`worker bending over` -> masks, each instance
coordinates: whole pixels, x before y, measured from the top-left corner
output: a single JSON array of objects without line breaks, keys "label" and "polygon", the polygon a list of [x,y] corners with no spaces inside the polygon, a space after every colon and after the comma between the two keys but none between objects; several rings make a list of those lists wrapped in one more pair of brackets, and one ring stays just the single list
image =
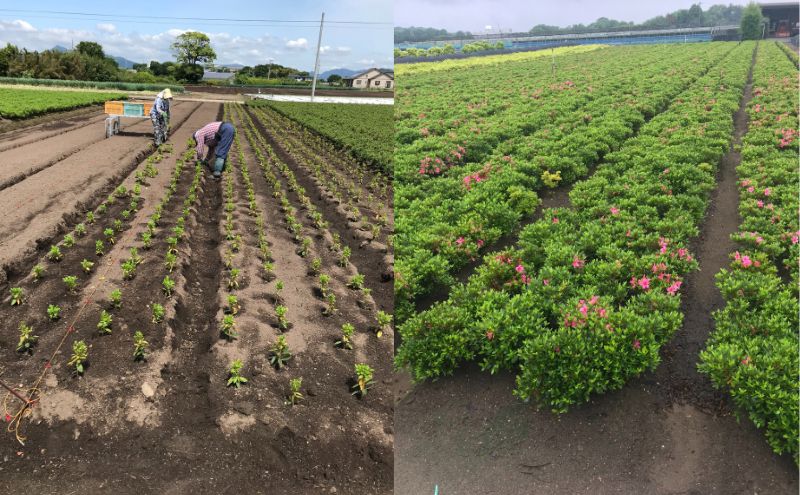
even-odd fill
[{"label": "worker bending over", "polygon": [[[235,134],[235,129],[230,122],[211,122],[200,129],[193,134],[193,138],[196,144],[196,159],[202,161],[206,166],[211,167],[210,160],[214,158],[213,168],[212,169],[214,178],[219,179],[224,168],[226,159],[231,147]],[[208,153],[204,153],[206,145],[208,148]]]},{"label": "worker bending over", "polygon": [[170,104],[172,97],[171,89],[166,88],[157,95],[149,115],[153,124],[155,145],[158,146],[166,141],[170,115]]}]

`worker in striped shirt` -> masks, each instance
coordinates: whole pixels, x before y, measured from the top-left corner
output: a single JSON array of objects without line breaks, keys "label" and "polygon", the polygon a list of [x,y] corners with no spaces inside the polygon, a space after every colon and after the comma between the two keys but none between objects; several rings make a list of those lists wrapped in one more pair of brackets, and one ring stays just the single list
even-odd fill
[{"label": "worker in striped shirt", "polygon": [[[196,146],[196,159],[202,161],[205,165],[210,167],[210,159],[214,156],[213,171],[214,178],[219,179],[224,168],[226,159],[232,145],[235,134],[235,129],[230,122],[211,122],[200,129],[193,134],[193,138]],[[207,146],[208,152],[204,153]]]},{"label": "worker in striped shirt", "polygon": [[172,97],[171,89],[168,88],[158,93],[149,115],[153,124],[155,145],[157,146],[166,141],[170,115],[170,104]]}]

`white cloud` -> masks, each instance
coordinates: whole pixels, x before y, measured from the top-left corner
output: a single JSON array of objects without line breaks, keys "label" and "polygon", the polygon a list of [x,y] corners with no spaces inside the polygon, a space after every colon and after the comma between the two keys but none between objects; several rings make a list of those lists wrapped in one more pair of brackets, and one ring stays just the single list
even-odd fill
[{"label": "white cloud", "polygon": [[96,25],[96,26],[99,31],[107,33],[112,33],[116,32],[116,27],[114,24],[110,23],[100,23]]},{"label": "white cloud", "polygon": [[13,21],[0,21],[0,31],[10,31],[31,32],[35,32],[36,30],[31,24],[23,20],[15,20]]},{"label": "white cloud", "polygon": [[286,43],[286,48],[298,50],[306,50],[308,47],[308,40],[302,37],[295,40],[288,40]]}]

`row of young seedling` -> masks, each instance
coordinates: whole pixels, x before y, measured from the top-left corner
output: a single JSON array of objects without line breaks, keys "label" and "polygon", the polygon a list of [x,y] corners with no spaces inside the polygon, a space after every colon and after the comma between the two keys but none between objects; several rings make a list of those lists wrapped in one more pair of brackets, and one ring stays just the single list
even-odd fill
[{"label": "row of young seedling", "polygon": [[[392,244],[391,231],[386,205],[376,200],[372,193],[367,193],[366,201],[369,210],[374,212],[374,224],[370,219],[358,206],[363,194],[353,180],[340,173],[334,164],[329,163],[320,156],[319,151],[309,147],[307,141],[302,141],[288,133],[275,133],[274,139],[290,154],[296,162],[302,165],[314,175],[324,187],[330,191],[338,201],[344,205],[348,213],[348,218],[359,222],[359,229],[370,233],[373,240],[378,240],[384,230],[387,234],[387,244]],[[267,121],[267,127],[272,128],[283,125],[285,118],[279,121],[270,118],[258,108],[255,113]]]},{"label": "row of young seedling", "polygon": [[[298,246],[297,254],[307,260],[310,272],[319,277],[321,292],[326,303],[325,314],[332,315],[337,312],[335,295],[330,286],[330,276],[321,272],[321,259],[317,257],[310,258],[312,241],[309,237],[302,235],[302,223],[296,219],[296,210],[292,207],[277,178],[268,166],[267,161],[256,144],[252,126],[244,126],[245,133],[264,172],[265,178],[272,188],[274,197],[279,200],[286,224]],[[282,369],[292,357],[285,339],[281,334],[270,349],[270,363],[277,369]],[[273,267],[263,228],[263,222],[258,222],[259,245],[261,257],[265,264],[265,275],[271,278]],[[357,364],[356,393],[365,394],[372,377],[372,370],[367,364]],[[353,349],[352,337],[355,329],[352,324],[346,323],[342,327],[342,335],[335,345],[343,349]],[[236,142],[239,160],[242,165],[243,177],[248,189],[248,194],[252,199],[252,184],[249,179],[244,155],[237,137]],[[361,291],[368,301],[369,289],[363,286],[363,275],[356,274],[351,281],[350,286]],[[282,306],[277,306],[278,325],[281,330],[287,329],[286,308]],[[295,402],[291,398],[298,398],[300,384],[302,379],[290,379],[290,403]],[[391,321],[391,316],[380,312],[378,337]],[[338,261],[346,267],[349,256],[349,248]],[[280,293],[281,285],[279,280],[275,285]],[[260,210],[253,214],[261,218]]]},{"label": "row of young seedling", "polygon": [[[162,198],[147,221],[146,230],[140,233],[141,249],[150,250],[162,229],[161,222],[165,209],[170,203],[178,188],[178,184],[186,162],[193,152],[191,149],[183,154],[182,158],[177,160],[168,186]],[[198,166],[184,202],[182,212],[165,241],[167,248],[164,254],[164,268],[170,273],[176,266],[178,253],[177,246],[184,238],[185,223],[190,213],[190,208],[197,197],[197,189],[202,171]],[[101,311],[97,329],[101,335],[111,334],[114,321],[113,313],[122,307],[122,292],[119,287],[110,292],[108,308]],[[134,280],[137,268],[144,261],[137,246],[129,247],[129,255],[126,259],[120,260],[123,280]],[[83,373],[88,356],[88,348],[83,340],[75,340],[73,344],[73,354],[68,363],[77,376]],[[138,362],[146,359],[149,344],[141,330],[137,329],[133,333],[133,359]],[[163,322],[166,314],[165,306],[154,301],[151,305],[152,324],[158,325]],[[174,293],[176,282],[167,274],[162,281],[162,291],[168,300]]]},{"label": "row of young seedling", "polygon": [[[106,242],[114,243],[117,236],[130,226],[128,222],[140,206],[142,185],[146,185],[146,179],[154,177],[159,173],[155,164],[161,161],[164,155],[171,152],[171,146],[163,145],[158,151],[146,159],[144,168],[136,172],[134,187],[129,190],[123,185],[118,186],[96,209],[87,213],[84,221],[77,224],[72,231],[66,234],[60,242],[51,246],[45,257],[52,264],[62,262],[66,253],[74,247],[80,239],[87,235],[90,228],[106,215],[110,207],[119,202],[129,200],[127,208],[121,211],[118,217],[102,230],[102,239],[96,239],[96,256],[104,255]],[[19,324],[19,339],[16,351],[32,353],[39,336],[33,334],[33,328],[24,321]],[[66,275],[61,278],[68,295],[77,294],[80,279],[78,275]],[[38,263],[32,269],[31,278],[35,284],[46,278],[47,272],[46,264]],[[10,289],[12,306],[21,306],[25,298],[23,287],[14,287]],[[58,304],[47,304],[46,313],[49,320],[56,321],[62,317],[61,308]],[[83,258],[80,262],[80,273],[90,275],[98,262]]]}]

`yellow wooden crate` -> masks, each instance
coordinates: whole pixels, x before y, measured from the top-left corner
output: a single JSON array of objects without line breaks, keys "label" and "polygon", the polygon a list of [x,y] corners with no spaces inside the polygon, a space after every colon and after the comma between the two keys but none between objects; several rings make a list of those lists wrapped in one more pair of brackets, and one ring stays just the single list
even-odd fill
[{"label": "yellow wooden crate", "polygon": [[129,102],[107,101],[104,106],[104,112],[107,114],[112,115],[134,117],[144,117],[148,116],[153,105],[153,102]]},{"label": "yellow wooden crate", "polygon": [[111,115],[122,115],[124,110],[124,106],[123,102],[115,101],[107,101],[104,105],[104,113]]}]

